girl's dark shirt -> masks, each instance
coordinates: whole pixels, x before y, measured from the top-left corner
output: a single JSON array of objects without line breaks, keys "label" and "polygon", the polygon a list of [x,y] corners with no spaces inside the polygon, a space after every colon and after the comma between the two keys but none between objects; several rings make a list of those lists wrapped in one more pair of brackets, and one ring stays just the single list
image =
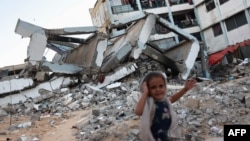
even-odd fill
[{"label": "girl's dark shirt", "polygon": [[155,101],[155,113],[154,118],[152,122],[151,131],[156,141],[169,141],[168,136],[168,132],[171,122],[171,117],[167,101],[163,100],[165,101]]}]

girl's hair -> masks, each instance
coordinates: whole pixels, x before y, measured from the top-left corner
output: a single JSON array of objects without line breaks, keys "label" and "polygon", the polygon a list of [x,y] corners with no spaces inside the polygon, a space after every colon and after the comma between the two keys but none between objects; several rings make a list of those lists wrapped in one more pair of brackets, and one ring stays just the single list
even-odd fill
[{"label": "girl's hair", "polygon": [[142,92],[142,85],[145,81],[146,82],[148,86],[148,82],[153,78],[157,77],[161,77],[164,81],[165,85],[167,81],[166,80],[167,77],[166,76],[163,72],[159,71],[151,71],[153,72],[148,72],[143,78],[140,83],[139,87],[141,92]]}]

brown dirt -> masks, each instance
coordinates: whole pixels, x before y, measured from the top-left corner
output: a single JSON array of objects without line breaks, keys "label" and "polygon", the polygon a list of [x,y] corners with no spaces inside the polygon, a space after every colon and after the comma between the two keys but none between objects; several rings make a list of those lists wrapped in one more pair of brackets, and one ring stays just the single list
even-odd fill
[{"label": "brown dirt", "polygon": [[[73,126],[81,119],[83,115],[90,111],[87,110],[85,111],[78,111],[72,112],[65,114],[61,117],[55,116],[45,115],[44,117],[37,121],[33,122],[31,127],[24,128],[20,128],[13,131],[8,130],[11,126],[9,125],[15,126],[21,123],[29,122],[30,120],[29,116],[12,116],[12,118],[8,117],[3,117],[0,121],[1,125],[0,130],[0,141],[6,141],[8,138],[12,140],[10,141],[15,141],[23,135],[30,138],[36,137],[41,141],[47,141],[51,140],[62,141],[72,141],[76,140],[74,134],[76,131],[71,127]],[[11,118],[11,122],[10,124],[10,120]]]}]

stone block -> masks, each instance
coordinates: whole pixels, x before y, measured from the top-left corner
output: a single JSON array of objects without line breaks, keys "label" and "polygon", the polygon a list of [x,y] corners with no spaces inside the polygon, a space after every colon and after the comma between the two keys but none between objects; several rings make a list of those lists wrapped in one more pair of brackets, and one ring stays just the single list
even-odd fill
[{"label": "stone block", "polygon": [[199,100],[193,99],[188,99],[185,104],[188,108],[195,109],[199,109],[200,105],[200,104]]},{"label": "stone block", "polygon": [[250,94],[247,94],[245,97],[245,103],[246,107],[250,108]]}]

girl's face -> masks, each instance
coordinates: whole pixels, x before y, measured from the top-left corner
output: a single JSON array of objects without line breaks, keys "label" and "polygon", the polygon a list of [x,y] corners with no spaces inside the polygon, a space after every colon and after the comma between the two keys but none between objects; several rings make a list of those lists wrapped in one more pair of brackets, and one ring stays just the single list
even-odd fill
[{"label": "girl's face", "polygon": [[152,96],[155,100],[159,100],[163,99],[166,93],[166,89],[167,90],[165,82],[162,77],[153,77],[153,78],[149,80],[148,84],[148,88],[150,96]]}]

